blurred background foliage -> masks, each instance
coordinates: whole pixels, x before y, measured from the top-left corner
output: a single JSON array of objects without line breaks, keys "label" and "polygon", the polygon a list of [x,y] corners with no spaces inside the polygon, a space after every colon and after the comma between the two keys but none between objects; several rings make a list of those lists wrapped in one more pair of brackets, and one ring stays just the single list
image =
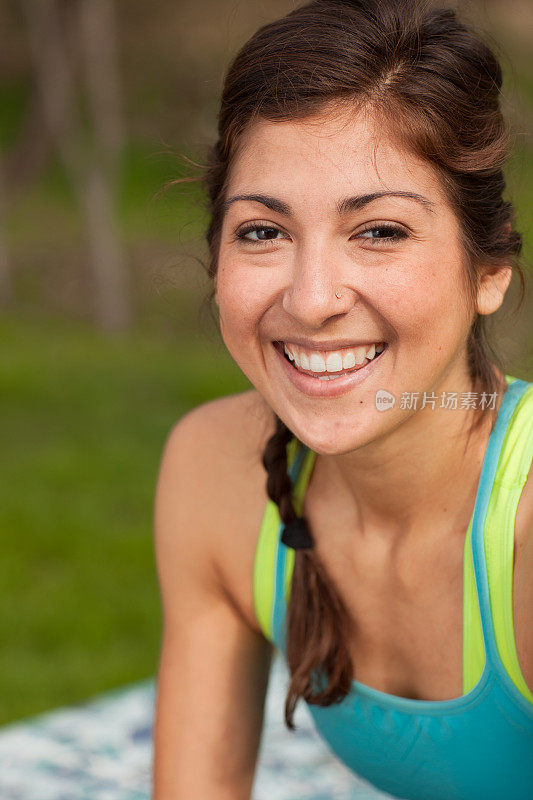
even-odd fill
[{"label": "blurred background foliage", "polygon": [[[177,177],[198,173],[186,158],[203,163],[207,146],[215,140],[217,105],[225,68],[241,44],[259,26],[294,7],[288,0],[205,0],[201,3],[160,0],[0,0],[0,405],[4,445],[0,480],[1,592],[0,724],[156,673],[160,633],[160,613],[152,546],[152,504],[158,466],[165,439],[174,422],[189,408],[211,398],[249,388],[249,383],[224,350],[206,296],[210,288],[202,264],[206,264],[204,199],[198,183],[163,188]],[[509,198],[516,200],[519,230],[525,235],[525,271],[533,254],[533,63],[533,6],[529,0],[473,0],[459,5],[499,50],[505,74],[504,107],[517,136],[507,173]],[[517,284],[494,322],[494,335],[507,372],[531,380],[533,372],[532,298],[528,295],[520,313],[512,314]]]}]

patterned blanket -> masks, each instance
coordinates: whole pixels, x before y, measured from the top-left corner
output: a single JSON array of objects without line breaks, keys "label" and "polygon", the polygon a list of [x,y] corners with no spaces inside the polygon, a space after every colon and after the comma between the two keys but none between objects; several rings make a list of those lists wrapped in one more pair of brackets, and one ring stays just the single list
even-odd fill
[{"label": "patterned blanket", "polygon": [[[52,711],[5,726],[0,732],[0,800],[150,800],[152,745],[151,738],[155,683],[151,679],[96,697],[85,703]],[[283,660],[277,654],[273,662],[266,702],[265,720],[253,791],[253,800],[383,800],[389,796],[375,790],[365,781],[354,776],[331,753],[315,731],[304,702],[298,703],[294,719],[297,730],[291,733],[284,725],[283,708],[288,676]]]}]

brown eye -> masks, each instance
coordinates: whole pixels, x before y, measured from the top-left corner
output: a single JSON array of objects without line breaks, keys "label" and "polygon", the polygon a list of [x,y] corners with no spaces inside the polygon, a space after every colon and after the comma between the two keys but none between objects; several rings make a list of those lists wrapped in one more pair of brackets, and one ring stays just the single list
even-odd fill
[{"label": "brown eye", "polygon": [[[236,238],[241,240],[255,243],[259,242],[274,241],[277,239],[277,234],[282,234],[281,230],[272,226],[254,225],[252,226],[248,226],[237,233]],[[249,234],[256,234],[254,236]]]},{"label": "brown eye", "polygon": [[[356,238],[361,238],[369,240],[371,244],[379,244],[380,242],[389,243],[393,243],[408,238],[408,235],[403,228],[391,225],[384,225],[378,224],[367,228],[358,234]],[[365,234],[371,234],[370,236],[366,236]]]}]

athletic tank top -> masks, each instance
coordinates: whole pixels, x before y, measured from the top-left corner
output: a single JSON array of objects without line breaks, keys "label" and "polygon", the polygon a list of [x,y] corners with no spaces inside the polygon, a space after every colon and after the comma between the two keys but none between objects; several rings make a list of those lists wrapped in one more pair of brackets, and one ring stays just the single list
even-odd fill
[{"label": "athletic tank top", "polygon": [[[487,446],[479,480],[474,510],[468,527],[463,550],[463,696],[441,701],[427,701],[394,696],[353,680],[350,692],[341,702],[328,706],[307,705],[317,730],[328,746],[350,769],[380,789],[405,800],[533,800],[533,696],[524,679],[518,662],[513,624],[512,591],[515,516],[520,496],[528,475],[533,455],[533,384],[506,375],[507,386]],[[279,541],[283,529],[276,504],[268,501],[262,522],[254,562],[253,586],[255,615],[265,636],[285,655],[286,617],[295,552]],[[294,485],[294,505],[299,514],[316,454],[294,439],[288,444],[288,470]]]}]

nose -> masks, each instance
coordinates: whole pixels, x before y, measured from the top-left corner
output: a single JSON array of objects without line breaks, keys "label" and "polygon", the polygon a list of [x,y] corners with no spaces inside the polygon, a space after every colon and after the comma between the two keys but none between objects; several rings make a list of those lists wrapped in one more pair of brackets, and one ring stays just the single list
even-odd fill
[{"label": "nose", "polygon": [[[346,270],[342,269],[342,256],[337,253],[327,252],[328,247],[314,247],[298,253],[293,264],[292,280],[283,293],[282,306],[285,312],[297,320],[302,328],[319,328],[330,318],[347,313],[353,306],[357,299],[357,292],[353,287],[353,281],[346,281]],[[335,295],[340,293],[340,298]]]}]

